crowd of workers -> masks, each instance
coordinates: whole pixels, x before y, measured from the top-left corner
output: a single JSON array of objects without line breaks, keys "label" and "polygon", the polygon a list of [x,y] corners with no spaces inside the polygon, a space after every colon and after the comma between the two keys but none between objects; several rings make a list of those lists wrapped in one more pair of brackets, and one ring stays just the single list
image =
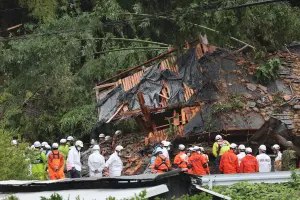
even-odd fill
[{"label": "crowd of workers", "polygon": [[[30,172],[42,180],[48,179],[53,180],[62,179],[66,177],[71,178],[77,178],[81,177],[83,168],[87,168],[90,177],[97,177],[108,176],[112,177],[121,176],[123,168],[122,153],[124,148],[120,145],[116,145],[116,139],[122,132],[117,130],[113,138],[100,134],[98,143],[92,138],[91,145],[85,152],[81,153],[83,149],[83,141],[77,140],[74,144],[74,138],[70,136],[61,139],[59,144],[54,142],[51,147],[46,141],[41,143],[37,141],[31,146],[29,158],[31,162],[30,167]],[[264,172],[270,172],[272,168],[271,158],[266,153],[266,145],[260,145],[258,149],[259,153],[255,158],[252,154],[252,149],[241,144],[230,143],[222,138],[222,136],[216,135],[212,150],[213,156],[215,157],[216,169],[225,174]],[[204,151],[204,147],[194,146],[187,148],[181,143],[178,147],[179,152],[174,158],[173,162],[171,162],[169,154],[171,146],[171,142],[163,141],[153,147],[154,151],[146,156],[151,155],[150,167],[152,173],[163,173],[175,169],[180,169],[185,172],[197,175],[203,175],[210,174],[209,157]],[[297,157],[296,152],[292,149],[293,143],[289,140],[285,145],[287,149],[281,153],[279,145],[276,144],[271,147],[276,156],[274,163],[274,167],[275,171],[286,171],[297,167]],[[11,144],[16,145],[17,141],[13,140]]]},{"label": "crowd of workers", "polygon": [[[81,153],[84,147],[82,141],[78,140],[74,143],[74,138],[70,136],[61,139],[59,143],[54,143],[50,146],[47,142],[42,142],[36,141],[29,149],[28,158],[30,162],[29,170],[32,175],[39,178],[41,180],[48,180],[46,179],[55,180],[67,178],[80,178],[84,167],[89,169],[89,177],[102,177],[104,175],[112,177],[117,176],[121,176],[123,165],[122,161],[120,157],[122,153],[123,147],[119,145],[115,145],[115,139],[121,132],[116,130],[115,137],[106,136],[103,134],[99,134],[99,143],[97,144],[95,140],[91,140],[91,145],[85,152]],[[13,140],[11,145],[17,145],[17,141]],[[111,152],[112,148],[116,151]],[[100,151],[100,146],[102,147],[102,151]]]},{"label": "crowd of workers", "polygon": [[[266,154],[267,149],[265,145],[260,145],[258,149],[259,153],[256,157],[254,156],[251,148],[242,144],[238,146],[236,143],[230,143],[222,138],[222,136],[218,135],[215,138],[215,142],[213,145],[213,154],[215,158],[216,168],[220,173],[227,174],[244,173],[267,172],[271,172],[272,164],[270,156]],[[179,168],[186,172],[198,175],[205,175],[210,174],[210,169],[208,164],[209,160],[208,155],[205,154],[203,147],[194,146],[186,149],[183,144],[178,145],[179,152],[174,159],[173,164],[171,164],[169,157],[168,150],[170,143],[164,140],[160,145],[157,146],[154,153],[155,157],[151,162],[153,173],[162,173],[175,168]],[[286,171],[297,167],[297,158],[296,151],[292,150],[293,143],[288,140],[285,146],[288,149],[281,153],[279,144],[272,145],[272,149],[276,156],[274,163],[274,167],[275,171]]]}]

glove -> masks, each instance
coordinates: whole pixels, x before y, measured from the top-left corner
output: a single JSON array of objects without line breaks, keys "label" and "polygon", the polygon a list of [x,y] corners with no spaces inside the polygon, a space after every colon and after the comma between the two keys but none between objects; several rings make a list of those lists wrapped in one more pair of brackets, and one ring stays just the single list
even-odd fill
[{"label": "glove", "polygon": [[76,170],[76,168],[74,167],[72,167],[72,172],[75,172]]},{"label": "glove", "polygon": [[159,169],[158,166],[155,166],[154,169],[157,170]]},{"label": "glove", "polygon": [[97,170],[95,170],[94,173],[99,173],[99,171]]},{"label": "glove", "polygon": [[58,170],[58,168],[53,169],[55,170],[56,173]]}]

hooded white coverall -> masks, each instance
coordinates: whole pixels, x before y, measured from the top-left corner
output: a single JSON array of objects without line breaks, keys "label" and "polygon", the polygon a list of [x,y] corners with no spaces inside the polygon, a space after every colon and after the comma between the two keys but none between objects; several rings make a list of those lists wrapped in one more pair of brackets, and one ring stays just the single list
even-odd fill
[{"label": "hooded white coverall", "polygon": [[[88,160],[89,172],[89,176],[92,177],[102,177],[102,172],[105,166],[105,161],[104,157],[100,154],[100,151],[96,150],[89,156]],[[96,169],[99,172],[95,173]]]},{"label": "hooded white coverall", "polygon": [[105,167],[109,169],[109,176],[112,177],[121,176],[121,174],[123,167],[123,163],[120,157],[119,157],[117,152],[114,152],[109,158],[106,162],[105,165]]},{"label": "hooded white coverall", "polygon": [[72,169],[74,166],[76,170],[80,172],[81,171],[80,152],[81,151],[79,151],[74,147],[72,147],[69,152],[67,160],[67,169],[68,171]]},{"label": "hooded white coverall", "polygon": [[258,155],[257,154],[256,158],[258,162],[259,166],[259,172],[271,172],[271,159],[267,154],[263,153],[262,153]]}]

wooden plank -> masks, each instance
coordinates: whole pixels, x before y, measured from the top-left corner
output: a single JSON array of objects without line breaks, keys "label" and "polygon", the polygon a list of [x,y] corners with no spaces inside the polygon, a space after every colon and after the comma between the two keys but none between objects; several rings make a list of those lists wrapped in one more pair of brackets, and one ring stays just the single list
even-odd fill
[{"label": "wooden plank", "polygon": [[7,31],[9,31],[19,27],[23,25],[21,24],[20,24],[7,28]]},{"label": "wooden plank", "polygon": [[143,95],[143,94],[140,90],[137,95],[138,95],[138,98],[139,104],[141,108],[141,110],[145,118],[146,122],[146,127],[151,127],[152,125],[154,131],[155,129],[156,131],[156,127],[154,123],[152,123],[151,118],[150,112],[148,107],[145,105],[145,101]]},{"label": "wooden plank", "polygon": [[179,119],[179,117],[176,111],[174,109],[173,115],[174,119],[173,117],[173,122],[174,126],[178,126],[180,124]]},{"label": "wooden plank", "polygon": [[126,91],[125,80],[126,79],[121,79],[124,91]]},{"label": "wooden plank", "polygon": [[190,120],[192,117],[192,112],[189,107],[185,107],[187,108],[184,108],[184,113],[185,111],[187,121],[191,121]]},{"label": "wooden plank", "polygon": [[107,122],[106,120],[106,123],[110,123],[112,119],[114,119],[115,116],[120,112],[124,105],[123,103],[112,116]]},{"label": "wooden plank", "polygon": [[117,82],[112,82],[114,83],[111,83],[100,85],[95,86],[93,89],[100,89],[109,87],[114,86],[116,86]]},{"label": "wooden plank", "polygon": [[181,116],[182,124],[186,124],[186,116],[184,110],[185,109],[181,109]]}]

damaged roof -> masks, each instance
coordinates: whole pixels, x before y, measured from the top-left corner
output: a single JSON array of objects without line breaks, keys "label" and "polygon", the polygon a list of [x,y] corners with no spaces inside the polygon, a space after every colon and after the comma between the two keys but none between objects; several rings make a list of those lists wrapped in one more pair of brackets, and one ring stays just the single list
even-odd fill
[{"label": "damaged roof", "polygon": [[[198,43],[196,46],[189,49],[184,53],[176,57],[173,55],[162,61],[149,67],[145,67],[115,82],[102,85],[96,87],[97,99],[99,110],[99,121],[108,123],[116,119],[120,119],[133,115],[141,115],[143,114],[139,100],[138,93],[141,92],[146,106],[150,113],[154,113],[175,108],[179,108],[173,116],[173,124],[179,128],[179,135],[201,132],[229,130],[257,130],[275,113],[279,116],[283,113],[282,109],[277,109],[275,105],[279,104],[278,98],[284,99],[289,102],[293,96],[294,91],[291,87],[291,83],[297,84],[298,77],[293,74],[293,70],[290,66],[297,60],[297,56],[290,56],[285,54],[277,55],[283,58],[285,63],[280,67],[279,76],[281,77],[265,85],[258,84],[254,76],[256,66],[246,58],[238,54],[206,44]],[[235,108],[230,101],[238,96],[241,101],[242,106]],[[284,119],[291,129],[293,125],[291,122],[290,112],[284,112],[288,113]],[[228,107],[230,105],[230,109],[223,112],[216,112],[216,109],[222,109]],[[158,128],[155,132],[161,131],[165,136],[167,134]],[[213,113],[213,117],[208,114]],[[169,128],[165,126],[163,129]]]}]

